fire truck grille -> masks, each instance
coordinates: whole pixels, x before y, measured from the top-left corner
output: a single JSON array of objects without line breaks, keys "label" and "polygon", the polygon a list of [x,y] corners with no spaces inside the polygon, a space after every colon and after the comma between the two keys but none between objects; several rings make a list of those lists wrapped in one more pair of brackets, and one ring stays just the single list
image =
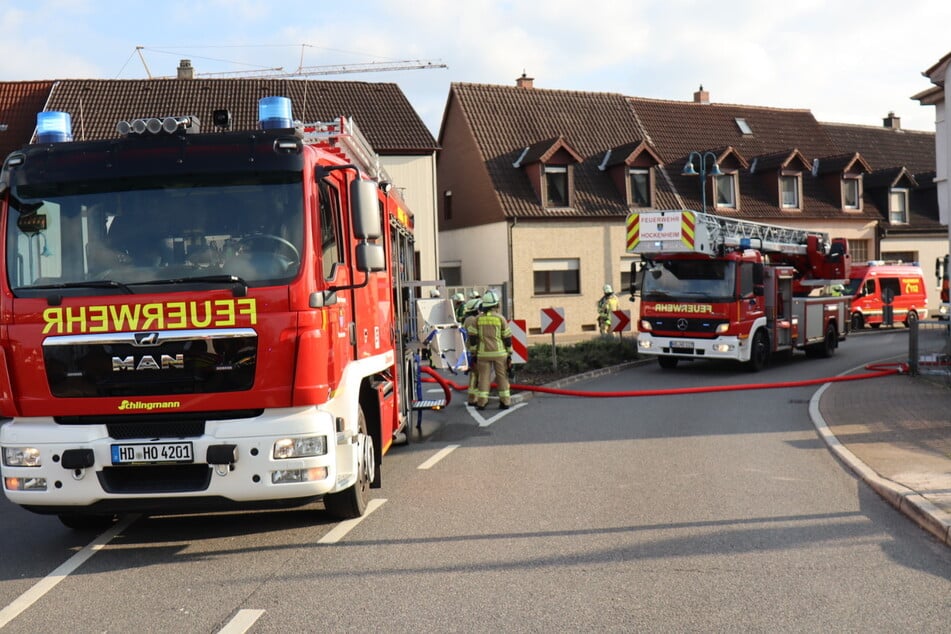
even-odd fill
[{"label": "fire truck grille", "polygon": [[712,339],[715,335],[716,329],[721,324],[726,322],[719,320],[715,320],[700,318],[656,317],[647,318],[651,324],[652,330],[655,334],[659,334],[676,336],[678,334],[690,334],[696,336],[702,336],[707,335]]},{"label": "fire truck grille", "polygon": [[177,493],[203,491],[209,487],[212,472],[211,468],[206,464],[193,464],[189,465],[107,467],[97,474],[103,490],[109,493],[120,494]]},{"label": "fire truck grille", "polygon": [[[251,331],[222,331],[212,335],[188,337],[187,333],[121,333],[72,337],[51,337],[44,343],[43,353],[49,386],[53,396],[70,398],[172,396],[181,394],[216,393],[249,390],[253,386],[256,366],[257,338]],[[140,342],[147,336],[152,337],[146,346]]]},{"label": "fire truck grille", "polygon": [[140,438],[177,438],[200,437],[205,433],[206,421],[213,420],[244,419],[260,416],[264,410],[230,410],[211,412],[141,415],[105,416],[72,416],[55,418],[56,423],[63,425],[80,425],[105,424],[110,437],[117,440]]}]

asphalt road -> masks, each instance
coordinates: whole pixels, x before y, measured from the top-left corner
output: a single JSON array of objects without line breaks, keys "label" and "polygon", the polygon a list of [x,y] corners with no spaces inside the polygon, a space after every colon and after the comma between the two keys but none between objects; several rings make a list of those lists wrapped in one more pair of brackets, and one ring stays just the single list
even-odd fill
[{"label": "asphalt road", "polygon": [[[807,404],[816,387],[613,399],[541,395],[506,412],[469,412],[458,392],[447,410],[426,416],[423,437],[388,454],[384,463],[384,485],[370,514],[354,525],[331,523],[318,505],[290,511],[124,519],[118,534],[95,551],[84,549],[96,535],[70,532],[53,518],[33,515],[0,501],[0,623],[9,620],[4,631],[138,632],[439,631],[891,631],[946,632],[951,611],[951,552],[875,495],[832,457],[811,426]],[[904,351],[908,337],[901,330],[850,338],[830,360],[807,360],[801,354],[754,375],[720,364],[683,364],[670,373],[651,364],[571,386],[580,390],[621,391],[785,381],[827,376]],[[73,570],[47,577],[77,553],[90,557]]]}]

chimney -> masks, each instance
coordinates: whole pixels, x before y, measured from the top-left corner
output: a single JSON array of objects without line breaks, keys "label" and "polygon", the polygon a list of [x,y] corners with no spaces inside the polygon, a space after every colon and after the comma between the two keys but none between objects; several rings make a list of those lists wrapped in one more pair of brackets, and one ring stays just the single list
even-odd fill
[{"label": "chimney", "polygon": [[194,70],[189,59],[182,59],[177,69],[177,79],[194,79]]},{"label": "chimney", "polygon": [[520,78],[516,78],[516,86],[519,88],[525,88],[529,89],[533,88],[533,84],[534,78],[528,77],[524,71]]},{"label": "chimney", "polygon": [[705,104],[709,104],[709,92],[704,90],[702,84],[701,84],[698,91],[695,92],[693,96],[694,103]]},{"label": "chimney", "polygon": [[894,112],[889,112],[887,117],[883,119],[883,125],[885,128],[899,130],[901,129],[900,121],[900,117],[896,116]]}]

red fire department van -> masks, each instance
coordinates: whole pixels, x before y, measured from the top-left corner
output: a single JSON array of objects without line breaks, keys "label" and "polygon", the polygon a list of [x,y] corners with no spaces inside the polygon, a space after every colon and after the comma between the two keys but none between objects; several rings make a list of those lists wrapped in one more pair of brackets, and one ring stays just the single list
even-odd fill
[{"label": "red fire department van", "polygon": [[927,287],[921,267],[916,264],[888,263],[878,260],[852,266],[852,272],[846,292],[851,298],[851,330],[860,330],[866,326],[878,328],[884,323],[903,324],[907,326],[910,322],[928,318],[927,299]]},{"label": "red fire department van", "polygon": [[[415,283],[412,217],[367,143],[349,118],[304,125],[292,121],[290,100],[270,96],[259,100],[260,130],[207,132],[193,115],[119,121],[114,139],[72,142],[68,113],[40,113],[36,142],[6,157],[0,180],[0,415],[12,419],[1,426],[3,491],[10,500],[33,512],[58,515],[66,525],[84,528],[108,524],[119,512],[162,512],[299,505],[322,499],[328,512],[344,519],[365,513],[370,488],[380,485],[382,457],[411,419],[418,378],[408,344]],[[230,112],[215,111],[216,127],[227,128]]]}]

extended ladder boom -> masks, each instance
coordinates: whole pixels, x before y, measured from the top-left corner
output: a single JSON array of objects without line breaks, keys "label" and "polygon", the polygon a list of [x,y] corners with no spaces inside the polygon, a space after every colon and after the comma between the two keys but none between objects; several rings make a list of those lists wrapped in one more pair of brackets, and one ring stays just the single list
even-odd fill
[{"label": "extended ladder boom", "polygon": [[715,255],[724,247],[754,248],[760,251],[793,255],[807,255],[810,236],[823,245],[829,245],[829,236],[825,233],[722,217],[690,210],[662,210],[630,213],[627,220],[627,251],[632,253],[691,252]]}]

